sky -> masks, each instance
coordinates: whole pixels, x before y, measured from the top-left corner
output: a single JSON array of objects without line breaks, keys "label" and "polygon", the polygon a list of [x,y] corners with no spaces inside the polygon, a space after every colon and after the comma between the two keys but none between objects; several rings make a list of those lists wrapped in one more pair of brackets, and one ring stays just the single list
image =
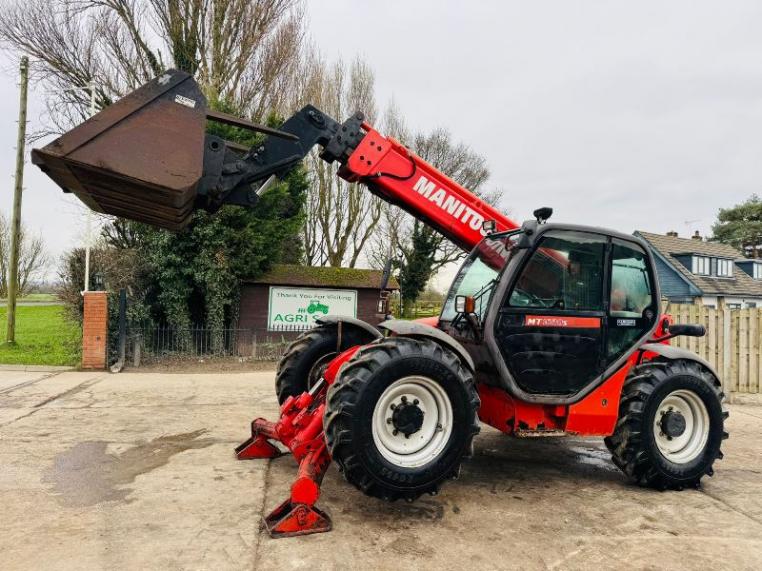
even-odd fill
[{"label": "sky", "polygon": [[[719,208],[735,204],[762,190],[762,39],[762,3],[738,1],[505,1],[387,0],[382,4],[361,0],[307,0],[312,41],[328,59],[363,57],[375,71],[379,106],[394,100],[411,128],[427,131],[441,126],[486,157],[492,173],[488,186],[503,190],[502,206],[516,220],[526,219],[537,206],[554,207],[553,220],[603,226],[627,232],[637,230],[709,234]],[[82,242],[84,224],[81,209],[28,163],[23,217],[30,228],[42,231],[54,255]],[[16,60],[6,55],[0,64],[5,74],[0,88],[0,174],[6,173],[1,209],[11,211],[17,109]],[[30,131],[39,119],[43,94],[31,90]]]}]

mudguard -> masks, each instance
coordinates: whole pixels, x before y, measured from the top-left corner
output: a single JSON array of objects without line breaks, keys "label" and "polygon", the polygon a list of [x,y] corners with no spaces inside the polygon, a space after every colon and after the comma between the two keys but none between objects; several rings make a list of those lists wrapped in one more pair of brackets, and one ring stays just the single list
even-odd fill
[{"label": "mudguard", "polygon": [[429,338],[438,343],[445,346],[455,352],[472,371],[476,370],[473,360],[463,346],[446,333],[432,326],[417,322],[402,320],[389,320],[381,323],[377,326],[398,336],[414,338]]},{"label": "mudguard", "polygon": [[709,362],[689,350],[661,343],[645,343],[639,349],[640,351],[657,353],[660,357],[670,360],[690,360],[699,363],[715,376],[719,381],[720,377],[709,363]]},{"label": "mudguard", "polygon": [[337,324],[341,323],[346,326],[362,330],[364,332],[369,336],[368,342],[383,337],[383,334],[375,327],[361,320],[355,318],[342,316],[328,315],[315,319],[316,323],[324,325]]}]

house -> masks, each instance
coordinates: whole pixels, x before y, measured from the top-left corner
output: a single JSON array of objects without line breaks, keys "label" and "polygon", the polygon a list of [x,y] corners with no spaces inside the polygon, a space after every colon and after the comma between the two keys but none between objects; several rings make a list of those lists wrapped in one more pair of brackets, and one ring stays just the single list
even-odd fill
[{"label": "house", "polygon": [[324,315],[337,315],[357,318],[375,324],[383,320],[385,316],[378,313],[378,302],[381,294],[400,289],[397,280],[392,276],[382,291],[383,271],[350,268],[316,267],[282,264],[276,264],[267,273],[255,279],[242,279],[238,316],[238,328],[261,332],[290,332],[295,334],[313,326],[316,319]]},{"label": "house", "polygon": [[762,260],[744,259],[740,252],[730,245],[703,240],[697,231],[691,238],[680,238],[676,232],[670,232],[665,235],[637,231],[633,233],[648,242],[655,256],[662,296],[675,303],[688,303],[699,302],[705,305],[715,307],[723,303],[730,307],[762,307]]}]

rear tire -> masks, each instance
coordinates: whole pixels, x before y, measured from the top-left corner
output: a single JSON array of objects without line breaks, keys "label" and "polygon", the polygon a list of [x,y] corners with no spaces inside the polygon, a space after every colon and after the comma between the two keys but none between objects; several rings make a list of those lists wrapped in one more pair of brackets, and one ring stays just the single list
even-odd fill
[{"label": "rear tire", "polygon": [[722,404],[724,396],[719,382],[713,374],[698,363],[685,360],[648,362],[634,368],[625,383],[620,403],[619,418],[614,434],[604,440],[614,462],[625,474],[640,485],[663,489],[682,489],[686,487],[698,487],[704,475],[713,475],[713,461],[722,458],[721,443],[728,436],[724,429],[724,421],[728,415]]},{"label": "rear tire", "polygon": [[324,424],[326,439],[329,451],[347,480],[367,495],[391,501],[401,498],[412,501],[424,493],[435,494],[444,480],[458,476],[462,459],[471,453],[473,437],[480,431],[477,416],[479,399],[471,372],[454,353],[431,340],[394,337],[377,341],[363,348],[344,366],[328,392]]},{"label": "rear tire", "polygon": [[339,347],[338,324],[332,323],[317,326],[303,333],[290,344],[279,363],[275,379],[276,392],[279,404],[283,404],[290,396],[297,396],[308,390],[320,377],[332,358],[350,347],[372,341],[372,336],[352,327],[343,327],[341,343]]}]

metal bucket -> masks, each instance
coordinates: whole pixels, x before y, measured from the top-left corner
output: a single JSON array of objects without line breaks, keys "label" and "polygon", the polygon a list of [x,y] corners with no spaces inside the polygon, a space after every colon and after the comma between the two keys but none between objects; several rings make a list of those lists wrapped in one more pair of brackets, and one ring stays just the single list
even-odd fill
[{"label": "metal bucket", "polygon": [[131,93],[43,148],[32,150],[32,160],[66,192],[72,192],[93,210],[173,230],[179,229],[187,224],[193,211],[198,186],[203,174],[207,103],[197,84],[188,73],[171,70]]}]

